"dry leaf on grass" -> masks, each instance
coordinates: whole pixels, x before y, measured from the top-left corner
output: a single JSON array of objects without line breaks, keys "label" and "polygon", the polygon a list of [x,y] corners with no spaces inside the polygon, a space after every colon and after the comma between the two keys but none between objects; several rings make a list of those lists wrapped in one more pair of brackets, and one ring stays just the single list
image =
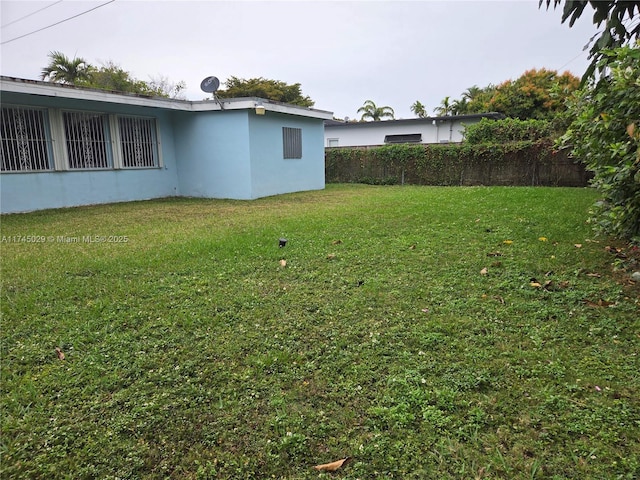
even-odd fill
[{"label": "dry leaf on grass", "polygon": [[57,355],[60,361],[65,359],[65,355],[60,348],[56,347],[55,350]]},{"label": "dry leaf on grass", "polygon": [[488,271],[488,270],[486,267],[484,268],[480,271],[480,275],[487,275]]},{"label": "dry leaf on grass", "polygon": [[284,259],[281,259],[279,262],[280,266],[284,268],[285,266],[286,268],[287,263],[288,262]]},{"label": "dry leaf on grass", "polygon": [[335,239],[332,243],[333,245],[337,245],[342,243],[342,240],[337,239],[336,241]]},{"label": "dry leaf on grass", "polygon": [[333,462],[314,466],[313,468],[319,471],[331,471],[329,472],[335,471],[341,467],[350,457],[347,457],[340,460]]}]

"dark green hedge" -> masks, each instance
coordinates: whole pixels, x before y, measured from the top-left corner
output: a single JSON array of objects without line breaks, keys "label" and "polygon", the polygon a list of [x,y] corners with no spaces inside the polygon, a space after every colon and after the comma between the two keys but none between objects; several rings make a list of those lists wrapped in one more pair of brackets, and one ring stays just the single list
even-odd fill
[{"label": "dark green hedge", "polygon": [[503,143],[529,141],[537,141],[552,136],[554,132],[554,127],[551,121],[530,119],[528,120],[521,120],[513,118],[508,118],[496,121],[484,118],[480,122],[466,126],[465,131],[465,138],[468,143],[475,145],[489,143]]},{"label": "dark green hedge", "polygon": [[411,184],[426,185],[551,185],[586,186],[589,178],[582,165],[571,160],[562,152],[554,152],[551,138],[543,140],[475,145],[468,143],[440,145],[406,144],[388,145],[377,147],[338,147],[325,149],[325,171],[327,183]]}]

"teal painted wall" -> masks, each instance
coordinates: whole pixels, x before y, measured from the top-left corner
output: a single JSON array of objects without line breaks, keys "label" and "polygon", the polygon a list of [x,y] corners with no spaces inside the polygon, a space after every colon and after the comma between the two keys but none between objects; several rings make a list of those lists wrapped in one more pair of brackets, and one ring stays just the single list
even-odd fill
[{"label": "teal painted wall", "polygon": [[163,168],[141,169],[64,171],[33,173],[0,173],[0,212],[5,213],[12,213],[54,208],[149,199],[179,195],[179,190],[171,112],[150,108],[38,96],[2,92],[0,98],[3,105],[33,106],[91,111],[116,114],[140,115],[156,118],[159,126]]},{"label": "teal painted wall", "polygon": [[[291,192],[324,188],[324,129],[322,120],[269,111],[259,117],[253,109],[218,111],[186,111],[118,104],[103,102],[0,92],[2,104],[42,107],[155,117],[159,125],[162,160],[162,168],[107,170],[61,171],[34,173],[0,173],[0,212],[6,213],[177,196],[213,198],[250,199]],[[302,159],[284,159],[282,127],[302,128]]]},{"label": "teal painted wall", "polygon": [[[255,198],[299,191],[323,189],[325,185],[324,164],[324,149],[323,145],[324,133],[323,121],[319,120],[268,111],[262,116],[249,111],[251,158],[251,198]],[[298,128],[302,129],[302,159],[284,159],[282,127]]]},{"label": "teal painted wall", "polygon": [[174,112],[173,123],[178,155],[179,187],[181,195],[194,197],[215,198],[251,199],[251,186],[248,114],[246,110],[221,112],[217,111],[207,112]]}]

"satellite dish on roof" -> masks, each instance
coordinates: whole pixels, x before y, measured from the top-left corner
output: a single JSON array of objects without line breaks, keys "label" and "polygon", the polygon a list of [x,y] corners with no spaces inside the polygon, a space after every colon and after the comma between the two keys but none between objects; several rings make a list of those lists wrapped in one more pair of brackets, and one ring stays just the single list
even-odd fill
[{"label": "satellite dish on roof", "polygon": [[209,76],[202,81],[200,85],[201,90],[207,93],[215,93],[220,86],[220,82],[218,78],[214,76]]}]

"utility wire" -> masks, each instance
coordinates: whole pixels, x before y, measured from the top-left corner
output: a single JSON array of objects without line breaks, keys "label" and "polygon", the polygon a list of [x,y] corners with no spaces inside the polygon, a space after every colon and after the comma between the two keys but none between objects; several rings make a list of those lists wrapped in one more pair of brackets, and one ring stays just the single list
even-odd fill
[{"label": "utility wire", "polygon": [[59,0],[55,2],[28,14],[8,23],[0,26],[0,28],[4,28],[18,22],[35,14],[62,2],[64,0]]},{"label": "utility wire", "polygon": [[0,43],[0,45],[4,45],[25,37],[39,32],[60,24],[72,19],[73,19],[85,14],[102,7],[106,5],[114,2],[116,0],[109,0],[109,1],[85,11],[52,24],[20,36],[11,39]]}]

